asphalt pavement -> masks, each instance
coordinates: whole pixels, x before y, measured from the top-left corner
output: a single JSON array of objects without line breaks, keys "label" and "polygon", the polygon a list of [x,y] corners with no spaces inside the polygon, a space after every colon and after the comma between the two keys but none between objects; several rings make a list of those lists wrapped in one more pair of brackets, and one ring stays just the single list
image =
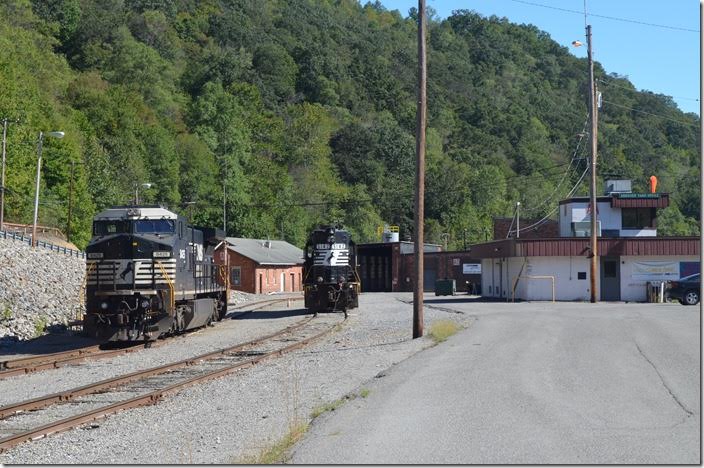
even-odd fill
[{"label": "asphalt pavement", "polygon": [[316,419],[305,437],[293,449],[291,462],[310,464],[613,464],[701,464],[700,399],[700,309],[676,304],[566,303],[479,303],[460,297],[444,299],[426,296],[426,306],[454,309],[477,317],[471,326],[439,345],[414,356],[378,376],[362,388],[369,390],[367,398],[358,398]]}]

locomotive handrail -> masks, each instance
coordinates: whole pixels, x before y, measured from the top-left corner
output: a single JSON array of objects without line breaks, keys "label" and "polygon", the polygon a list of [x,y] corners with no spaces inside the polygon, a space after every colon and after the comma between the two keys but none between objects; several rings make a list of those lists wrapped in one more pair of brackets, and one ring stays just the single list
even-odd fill
[{"label": "locomotive handrail", "polygon": [[162,261],[156,261],[168,285],[171,292],[170,304],[172,312],[175,312],[175,288],[174,283],[169,276],[161,262]]},{"label": "locomotive handrail", "polygon": [[[79,291],[79,302],[78,300],[79,307],[78,312],[80,313],[81,304],[85,305],[87,284],[89,275],[90,275],[92,269],[95,267],[96,263],[87,263],[86,273],[83,278],[82,285]],[[81,320],[84,318],[76,316],[76,320]],[[97,269],[96,271],[96,279],[97,277]]]}]

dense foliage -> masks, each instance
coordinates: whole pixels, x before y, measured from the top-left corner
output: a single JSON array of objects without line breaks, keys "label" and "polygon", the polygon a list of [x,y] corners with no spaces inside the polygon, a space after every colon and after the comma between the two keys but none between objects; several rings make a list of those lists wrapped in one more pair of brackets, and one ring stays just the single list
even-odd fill
[{"label": "dense foliage", "polygon": [[[402,240],[412,234],[415,152],[416,20],[376,4],[361,5],[354,0],[4,0],[0,8],[0,117],[21,118],[8,129],[7,218],[21,223],[31,219],[38,130],[64,130],[64,140],[45,139],[40,222],[65,227],[69,189],[73,178],[72,239],[81,247],[89,240],[91,216],[107,205],[131,202],[136,183],[152,182],[154,186],[139,193],[146,202],[162,202],[202,225],[222,225],[225,192],[229,235],[282,238],[301,246],[309,229],[316,223],[341,221],[362,241],[374,241],[379,224],[400,224]],[[537,218],[553,214],[557,201],[579,183],[589,149],[580,134],[586,130],[587,65],[536,28],[462,10],[445,20],[429,20],[429,116],[426,194],[427,240],[441,243],[448,233],[450,249],[488,237],[493,216],[511,216],[516,201],[522,201],[522,215]],[[596,74],[605,100],[600,115],[600,175],[632,178],[637,190],[644,190],[651,173],[660,177],[659,191],[672,192],[673,206],[664,211],[659,227],[662,234],[692,234],[698,231],[698,116],[681,113],[669,97],[636,91],[627,79],[605,72],[597,63]],[[575,193],[585,195],[587,186],[583,180]]]}]

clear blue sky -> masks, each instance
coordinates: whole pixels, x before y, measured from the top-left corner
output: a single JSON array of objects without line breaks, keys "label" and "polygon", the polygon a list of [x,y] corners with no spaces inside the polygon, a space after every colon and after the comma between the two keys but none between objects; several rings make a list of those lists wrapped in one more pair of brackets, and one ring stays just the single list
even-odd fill
[{"label": "clear blue sky", "polygon": [[[627,76],[636,88],[670,96],[684,112],[699,113],[699,0],[586,0],[588,16],[587,20],[592,26],[594,59],[600,63],[608,73],[616,73]],[[441,18],[449,16],[453,10],[462,9],[473,10],[484,16],[496,15],[518,24],[532,24],[546,32],[558,43],[569,48],[577,57],[586,57],[586,47],[573,48],[570,44],[574,40],[585,42],[585,19],[583,13],[573,13],[559,10],[584,11],[584,0],[426,0],[426,5],[434,9]],[[380,0],[388,10],[399,10],[405,17],[411,7],[417,7],[417,0]],[[685,31],[604,18],[596,15],[614,17],[629,20],[697,31]],[[606,90],[602,88],[604,98],[608,100]]]}]

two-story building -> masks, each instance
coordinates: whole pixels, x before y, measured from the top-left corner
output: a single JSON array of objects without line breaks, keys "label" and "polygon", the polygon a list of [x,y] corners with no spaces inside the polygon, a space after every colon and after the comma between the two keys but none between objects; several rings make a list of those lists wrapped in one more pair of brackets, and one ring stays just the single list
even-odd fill
[{"label": "two-story building", "polygon": [[[630,181],[607,181],[605,195],[597,198],[597,242],[598,265],[596,278],[597,296],[601,301],[646,301],[648,282],[673,280],[699,271],[699,239],[695,237],[657,237],[657,212],[669,205],[669,195],[665,193],[633,193],[630,189]],[[588,197],[574,197],[559,202],[559,238],[510,238],[471,246],[470,251],[473,257],[482,259],[482,296],[513,300],[546,300],[585,301],[590,299],[590,225],[591,209]]]}]

